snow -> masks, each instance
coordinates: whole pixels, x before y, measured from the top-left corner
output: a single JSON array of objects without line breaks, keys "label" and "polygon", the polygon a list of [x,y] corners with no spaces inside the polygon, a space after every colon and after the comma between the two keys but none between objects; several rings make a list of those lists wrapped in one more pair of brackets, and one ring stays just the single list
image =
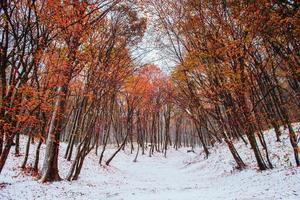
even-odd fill
[{"label": "snow", "polygon": [[[26,200],[41,199],[53,200],[58,199],[78,199],[83,200],[87,199],[138,200],[147,200],[168,199],[172,200],[219,199],[285,199],[300,199],[300,169],[295,167],[292,150],[287,134],[282,135],[282,143],[276,143],[274,131],[269,129],[265,135],[274,169],[261,172],[257,170],[253,153],[249,148],[240,141],[236,141],[235,145],[248,167],[242,171],[235,170],[233,159],[224,143],[210,149],[211,153],[208,159],[204,159],[204,154],[200,148],[195,149],[196,153],[187,153],[187,147],[179,150],[169,149],[167,159],[160,152],[151,157],[147,154],[138,156],[138,162],[132,162],[136,154],[130,154],[128,150],[119,153],[115,159],[111,162],[111,166],[101,167],[98,163],[99,158],[92,151],[85,161],[79,180],[71,182],[66,181],[44,184],[40,183],[32,177],[25,174],[18,168],[23,160],[23,156],[15,157],[12,152],[0,177],[0,199],[5,200],[22,199]],[[61,144],[59,164],[61,177],[66,176],[71,163],[62,158],[67,145]],[[30,148],[31,156],[29,163],[33,163],[33,157],[35,149],[35,144]],[[113,153],[114,148],[109,148],[105,153],[105,159]],[[21,138],[21,147],[25,148],[26,138]],[[295,129],[299,131],[300,124],[294,124]],[[45,147],[43,145],[40,153],[44,153]],[[43,155],[41,155],[40,166],[42,162]],[[1,183],[5,183],[2,189]]]}]

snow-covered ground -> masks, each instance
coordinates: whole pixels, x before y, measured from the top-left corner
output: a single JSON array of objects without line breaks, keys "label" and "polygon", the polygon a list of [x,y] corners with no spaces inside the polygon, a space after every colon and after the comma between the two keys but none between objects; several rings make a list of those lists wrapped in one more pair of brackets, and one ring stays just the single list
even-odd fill
[{"label": "snow-covered ground", "polygon": [[[119,153],[109,167],[99,167],[98,158],[92,151],[85,162],[79,180],[71,182],[64,181],[48,184],[42,184],[33,178],[21,172],[18,166],[22,164],[23,156],[15,158],[12,153],[0,177],[0,184],[4,185],[0,190],[0,200],[14,199],[21,200],[48,199],[52,200],[59,199],[81,199],[98,200],[110,199],[117,200],[121,199],[148,200],[165,200],[169,199],[173,200],[230,199],[295,199],[300,199],[300,169],[295,167],[291,146],[287,134],[282,135],[283,143],[275,143],[274,131],[267,131],[265,135],[275,169],[262,172],[257,171],[252,151],[241,142],[236,142],[236,147],[239,151],[241,156],[249,167],[241,172],[235,169],[232,157],[224,144],[219,145],[211,149],[211,155],[206,161],[200,148],[196,148],[196,153],[187,153],[187,148],[176,151],[171,148],[168,152],[168,159],[164,158],[162,154],[156,153],[153,157],[139,156],[137,163],[132,162],[136,154],[131,154],[127,151]],[[66,176],[71,163],[62,158],[66,147],[62,143],[59,163],[61,177]],[[114,149],[107,149],[106,158],[112,153]],[[299,124],[295,125],[296,131],[300,128]],[[22,142],[25,147],[25,139],[23,138]],[[32,145],[32,156],[35,149]],[[42,146],[42,154],[46,147]]]}]

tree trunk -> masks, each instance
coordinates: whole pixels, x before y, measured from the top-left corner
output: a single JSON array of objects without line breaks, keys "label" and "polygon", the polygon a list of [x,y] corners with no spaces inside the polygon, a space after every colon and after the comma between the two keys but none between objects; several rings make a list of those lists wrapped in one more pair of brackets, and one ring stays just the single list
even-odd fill
[{"label": "tree trunk", "polygon": [[60,181],[61,179],[58,172],[58,156],[59,148],[60,132],[62,127],[62,123],[63,121],[60,116],[60,115],[64,114],[65,110],[65,106],[67,90],[67,85],[65,85],[58,88],[58,92],[63,94],[58,96],[56,101],[54,110],[52,116],[48,133],[46,144],[46,151],[43,165],[42,172],[41,182],[45,182]]},{"label": "tree trunk", "polygon": [[43,142],[43,140],[41,139],[39,139],[39,142],[36,149],[35,158],[33,169],[34,172],[38,172],[38,168],[40,153],[40,148]]},{"label": "tree trunk", "polygon": [[125,147],[126,141],[129,133],[128,131],[123,141],[122,140],[122,144],[120,146],[110,158],[106,161],[106,165],[109,165],[110,163],[113,159],[119,152],[122,148],[123,150],[124,145]]},{"label": "tree trunk", "polygon": [[110,130],[110,122],[106,122],[104,130],[104,142],[103,147],[99,160],[99,164],[101,165],[104,154],[107,144],[109,136]]},{"label": "tree trunk", "polygon": [[29,154],[30,147],[31,137],[32,136],[28,136],[28,140],[26,146],[25,155],[24,160],[21,166],[22,169],[25,169],[26,167],[27,162]]},{"label": "tree trunk", "polygon": [[134,159],[133,162],[137,162],[138,155],[139,153],[140,145],[138,143],[137,151]]},{"label": "tree trunk", "polygon": [[[205,156],[207,159],[209,155],[209,151],[204,141],[200,125],[198,124],[194,124],[196,125],[196,129],[198,134],[199,139],[204,150]],[[197,121],[196,123],[198,123]]]},{"label": "tree trunk", "polygon": [[15,140],[15,155],[16,157],[20,156],[20,147],[19,143],[20,139],[20,133],[18,133],[20,132],[16,133]]},{"label": "tree trunk", "polygon": [[237,169],[243,169],[247,166],[245,164],[239,155],[236,149],[231,141],[227,138],[225,138],[225,141],[235,161],[237,165]]},{"label": "tree trunk", "polygon": [[10,137],[6,139],[6,142],[4,148],[0,157],[0,175],[4,166],[10,151],[13,141],[13,137],[12,136],[8,136]]}]

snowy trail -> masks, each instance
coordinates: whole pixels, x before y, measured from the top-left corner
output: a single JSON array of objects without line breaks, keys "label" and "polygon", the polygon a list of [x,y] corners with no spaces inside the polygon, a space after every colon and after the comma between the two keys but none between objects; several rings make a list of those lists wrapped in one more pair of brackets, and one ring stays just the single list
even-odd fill
[{"label": "snowy trail", "polygon": [[[257,172],[249,169],[242,172],[237,172],[232,169],[227,171],[225,166],[224,172],[214,168],[215,159],[193,163],[196,154],[187,154],[185,150],[176,151],[172,150],[169,154],[169,158],[165,159],[158,155],[156,159],[146,157],[142,157],[140,162],[132,164],[128,170],[125,164],[120,166],[128,181],[126,186],[121,187],[123,191],[122,195],[127,197],[123,199],[169,199],[176,200],[185,199],[299,199],[299,193],[300,183],[299,176],[300,170],[275,170],[263,172]],[[298,181],[292,174],[298,173]],[[111,199],[122,199],[118,195]],[[220,162],[224,161],[220,159]]]},{"label": "snowy trail", "polygon": [[[58,199],[99,200],[107,199],[112,200],[191,200],[212,199],[221,200],[226,199],[263,200],[284,199],[293,200],[300,199],[300,169],[294,167],[292,152],[287,135],[282,136],[283,143],[274,143],[274,135],[271,131],[266,138],[270,148],[270,153],[275,169],[259,172],[255,170],[255,160],[250,149],[239,141],[235,145],[249,168],[240,172],[234,169],[234,163],[224,143],[217,148],[210,149],[211,153],[209,159],[205,160],[200,148],[196,148],[196,153],[187,153],[187,149],[183,148],[179,150],[169,149],[167,159],[159,152],[150,158],[147,151],[145,155],[139,155],[137,163],[132,162],[136,154],[131,154],[127,150],[118,154],[109,167],[100,167],[98,163],[99,158],[91,151],[84,164],[79,180],[71,182],[63,181],[50,184],[40,184],[31,177],[20,173],[20,169],[14,167],[21,165],[24,156],[16,157],[11,154],[7,164],[0,176],[0,181],[8,184],[0,190],[0,200],[32,200],[37,199],[54,200]],[[62,143],[59,161],[61,177],[66,175],[70,167],[71,163],[62,158],[65,151],[65,145]],[[106,159],[113,153],[114,149],[108,149],[105,155]],[[31,156],[36,148],[30,148]],[[21,142],[25,143],[27,139],[23,138]],[[33,163],[31,157],[28,163]],[[43,155],[45,146],[42,146]]]},{"label": "snowy trail", "polygon": [[[158,194],[162,199],[168,199],[170,194],[175,191],[183,191],[187,190],[196,189],[197,184],[193,181],[191,181],[193,177],[191,173],[188,177],[181,168],[185,165],[179,157],[186,158],[186,154],[179,151],[175,153],[177,158],[171,158],[170,156],[166,159],[161,155],[157,154],[153,157],[143,156],[139,158],[138,162],[132,163],[133,155],[125,155],[125,159],[120,157],[115,160],[112,164],[112,166],[115,166],[117,162],[117,171],[121,172],[124,177],[124,181],[123,185],[119,188],[122,192],[121,196],[126,196],[127,198],[150,199],[156,199]],[[116,195],[115,199],[120,199],[119,195]],[[175,195],[170,198],[174,199]],[[161,196],[165,194],[165,198]],[[179,197],[178,199],[183,199]]]},{"label": "snowy trail", "polygon": [[[174,198],[178,199],[182,199],[181,196],[184,195],[183,193],[195,189],[199,189],[197,181],[193,181],[193,175],[184,173],[183,167],[185,163],[179,162],[183,160],[178,158],[181,153],[177,152],[177,159],[168,158],[164,159],[161,155],[157,158],[142,158],[141,161],[132,164],[129,169],[124,168],[122,169],[126,174],[128,179],[131,179],[130,183],[128,183],[128,192],[137,196],[142,199],[154,199],[159,195],[163,199]],[[176,196],[170,196],[171,192],[176,192]],[[135,193],[131,193],[131,191],[136,191]],[[154,160],[160,160],[156,162]],[[178,193],[179,190],[181,194]],[[184,156],[181,157],[184,158]]]}]

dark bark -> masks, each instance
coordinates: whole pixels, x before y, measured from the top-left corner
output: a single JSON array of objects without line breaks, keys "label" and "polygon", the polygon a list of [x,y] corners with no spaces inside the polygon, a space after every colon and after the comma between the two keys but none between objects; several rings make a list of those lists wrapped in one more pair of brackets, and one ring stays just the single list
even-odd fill
[{"label": "dark bark", "polygon": [[16,133],[15,140],[15,156],[19,156],[20,154],[20,144],[19,146],[20,140],[20,133]]},{"label": "dark bark", "polygon": [[120,146],[114,153],[106,162],[106,165],[109,165],[110,163],[117,154],[122,150],[126,143],[128,135],[128,133],[127,133]]},{"label": "dark bark", "polygon": [[10,151],[11,147],[13,143],[13,138],[11,135],[10,137],[6,139],[5,145],[1,155],[0,158],[0,175],[4,166]]},{"label": "dark bark", "polygon": [[35,159],[33,169],[34,172],[38,172],[39,166],[40,149],[43,142],[43,140],[41,139],[39,139],[39,142],[36,148]]},{"label": "dark bark", "polygon": [[166,106],[166,110],[164,114],[165,128],[165,133],[164,148],[164,155],[165,159],[167,156],[168,142],[170,139],[169,140],[170,135],[169,137],[170,127],[170,119],[171,111],[171,107],[172,106],[168,105]]},{"label": "dark bark", "polygon": [[26,146],[25,155],[24,160],[21,166],[22,169],[26,168],[27,161],[28,159],[30,147],[31,137],[32,136],[28,136],[28,138]]},{"label": "dark bark", "polygon": [[209,151],[204,141],[203,135],[202,134],[201,127],[198,123],[197,121],[196,124],[195,124],[199,139],[204,150],[205,156],[207,159],[209,155]]},{"label": "dark bark", "polygon": [[100,166],[101,164],[103,159],[104,153],[105,152],[108,140],[110,131],[110,123],[108,122],[103,126],[105,126],[104,129],[104,142],[102,150],[100,156],[99,161]]}]

